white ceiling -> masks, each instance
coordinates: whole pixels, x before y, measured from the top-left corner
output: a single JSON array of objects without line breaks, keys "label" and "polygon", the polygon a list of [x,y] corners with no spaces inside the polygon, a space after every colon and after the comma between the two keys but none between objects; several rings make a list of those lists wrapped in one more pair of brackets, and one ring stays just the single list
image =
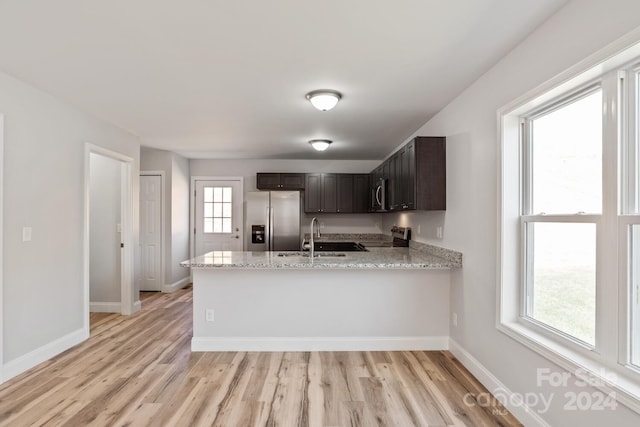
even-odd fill
[{"label": "white ceiling", "polygon": [[[279,158],[382,159],[566,2],[564,0],[172,0],[17,0],[0,2],[0,69],[139,136],[146,146],[180,152],[192,158]],[[303,97],[309,90],[329,88],[343,92],[344,98],[333,111],[317,112]],[[316,154],[305,141],[323,137],[335,141],[328,151]]]}]

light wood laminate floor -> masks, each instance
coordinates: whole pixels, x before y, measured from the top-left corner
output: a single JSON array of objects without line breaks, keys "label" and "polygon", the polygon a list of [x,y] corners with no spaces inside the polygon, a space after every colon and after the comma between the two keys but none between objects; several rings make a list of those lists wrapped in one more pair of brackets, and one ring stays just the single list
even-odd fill
[{"label": "light wood laminate floor", "polygon": [[470,396],[488,393],[449,352],[406,351],[402,352],[192,353],[190,347],[192,316],[192,293],[190,287],[172,294],[143,293],[143,311],[129,317],[112,314],[91,314],[91,339],[0,386],[0,425],[15,426],[41,425],[96,426],[200,426],[428,426],[465,425],[469,426],[520,425],[516,419],[498,404],[488,407],[477,404]]}]

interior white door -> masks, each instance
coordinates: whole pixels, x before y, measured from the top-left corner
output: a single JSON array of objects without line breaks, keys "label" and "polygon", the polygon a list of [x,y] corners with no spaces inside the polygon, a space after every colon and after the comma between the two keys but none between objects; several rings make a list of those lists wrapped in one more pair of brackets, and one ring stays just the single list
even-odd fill
[{"label": "interior white door", "polygon": [[162,291],[162,260],[161,256],[162,232],[162,180],[160,175],[146,175],[140,177],[140,231],[141,253],[141,274],[140,291]]},{"label": "interior white door", "polygon": [[195,181],[196,188],[195,197],[195,257],[213,251],[243,251],[243,203],[242,186],[240,180],[218,180],[214,181],[204,180]]}]

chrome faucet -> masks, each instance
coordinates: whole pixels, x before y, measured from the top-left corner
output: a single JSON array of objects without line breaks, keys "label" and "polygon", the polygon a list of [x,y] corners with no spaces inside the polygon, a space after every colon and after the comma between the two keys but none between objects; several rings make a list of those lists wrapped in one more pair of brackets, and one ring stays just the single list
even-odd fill
[{"label": "chrome faucet", "polygon": [[313,259],[314,255],[314,222],[317,226],[316,231],[317,234],[316,237],[319,238],[321,237],[320,232],[320,227],[318,223],[317,217],[313,217],[311,221],[310,226],[310,258]]}]

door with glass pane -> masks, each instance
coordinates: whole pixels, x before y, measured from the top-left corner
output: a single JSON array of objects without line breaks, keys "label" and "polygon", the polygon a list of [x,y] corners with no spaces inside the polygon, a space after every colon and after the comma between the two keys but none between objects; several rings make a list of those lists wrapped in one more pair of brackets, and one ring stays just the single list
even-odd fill
[{"label": "door with glass pane", "polygon": [[195,257],[213,251],[243,251],[243,203],[242,186],[240,180],[220,180],[210,181],[196,181],[195,208]]}]

